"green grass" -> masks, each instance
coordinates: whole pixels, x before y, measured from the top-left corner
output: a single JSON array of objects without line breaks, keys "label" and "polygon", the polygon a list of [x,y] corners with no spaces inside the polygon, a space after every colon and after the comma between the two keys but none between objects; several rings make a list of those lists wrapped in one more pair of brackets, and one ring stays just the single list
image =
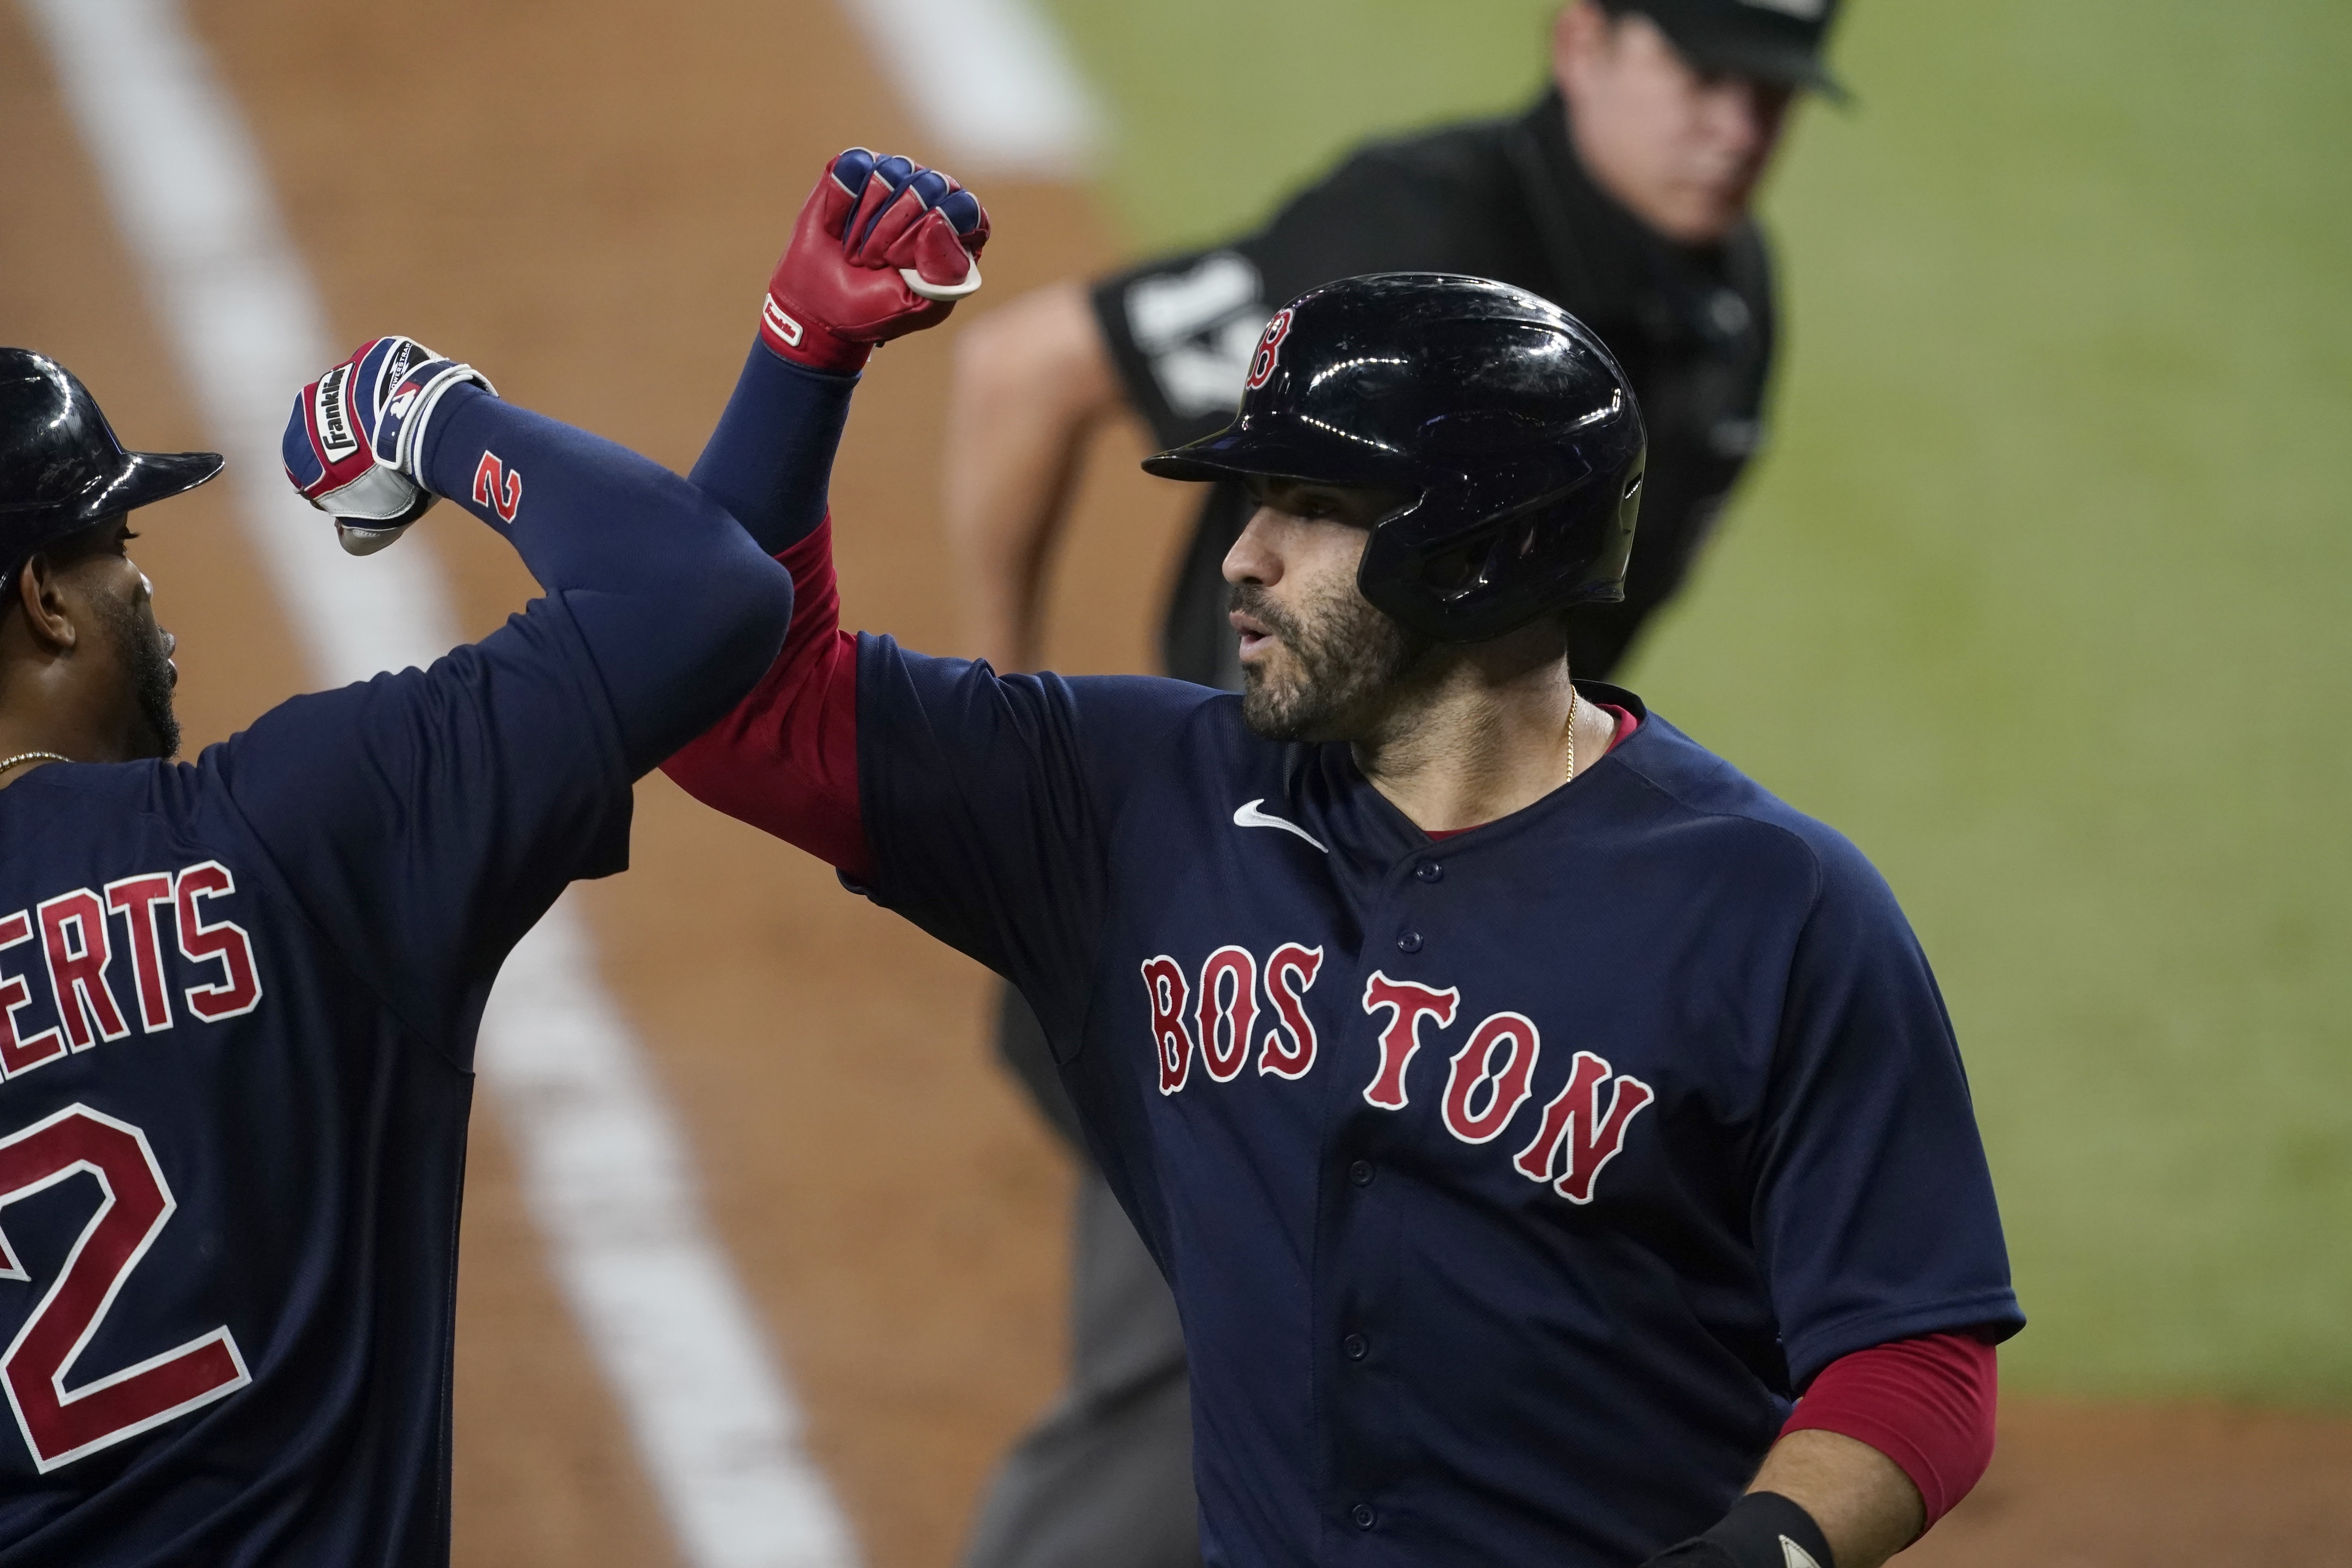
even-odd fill
[{"label": "green grass", "polygon": [[[1837,52],[1861,107],[1805,113],[1767,205],[1784,258],[1790,331],[1770,449],[1705,573],[1633,671],[1648,700],[1788,797],[1852,833],[1894,881],[1937,963],[1964,1039],[2032,1326],[2005,1360],[2017,1385],[2098,1395],[2200,1395],[2352,1407],[2352,10],[2336,0],[2258,0],[2231,7],[2124,0],[1866,0],[1849,16]],[[1106,189],[1140,245],[1205,237],[1251,218],[1362,132],[1516,103],[1538,78],[1544,5],[1201,1],[1175,12],[1094,0],[1052,1],[1120,121]]]}]

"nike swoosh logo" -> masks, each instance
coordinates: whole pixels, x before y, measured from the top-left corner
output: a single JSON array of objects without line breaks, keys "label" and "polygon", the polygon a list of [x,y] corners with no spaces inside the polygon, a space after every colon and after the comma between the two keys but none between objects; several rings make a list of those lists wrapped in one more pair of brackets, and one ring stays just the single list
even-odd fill
[{"label": "nike swoosh logo", "polygon": [[1820,1568],[1818,1562],[1806,1549],[1785,1535],[1779,1537],[1783,1552],[1786,1568]]},{"label": "nike swoosh logo", "polygon": [[1297,825],[1281,817],[1265,813],[1258,809],[1263,805],[1263,796],[1238,806],[1232,818],[1236,826],[1247,827],[1270,827],[1283,830],[1297,836],[1324,853],[1328,854],[1328,848]]}]

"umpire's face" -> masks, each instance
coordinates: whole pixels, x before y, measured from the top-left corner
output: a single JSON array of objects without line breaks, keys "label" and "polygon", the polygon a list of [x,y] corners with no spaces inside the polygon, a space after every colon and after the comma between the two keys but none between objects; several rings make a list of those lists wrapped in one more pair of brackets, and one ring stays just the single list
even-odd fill
[{"label": "umpire's face", "polygon": [[1250,483],[1258,508],[1223,562],[1223,575],[1231,585],[1229,619],[1240,638],[1244,716],[1253,731],[1270,740],[1360,740],[1370,731],[1399,680],[1426,647],[1363,598],[1357,586],[1357,573],[1372,526],[1411,499],[1399,491],[1264,479]]},{"label": "umpire's face", "polygon": [[1720,242],[1740,223],[1780,138],[1791,89],[1738,75],[1701,71],[1685,58],[1656,24],[1637,11],[1612,17],[1591,0],[1582,0],[1561,13],[1555,32],[1554,69],[1570,112],[1571,133],[1578,156],[1594,180],[1650,227],[1675,243],[1697,246]]}]

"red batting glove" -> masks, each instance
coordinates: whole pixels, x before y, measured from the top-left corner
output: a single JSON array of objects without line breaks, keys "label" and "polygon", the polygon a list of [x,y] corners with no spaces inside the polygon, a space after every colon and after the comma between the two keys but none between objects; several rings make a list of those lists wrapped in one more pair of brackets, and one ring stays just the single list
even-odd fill
[{"label": "red batting glove", "polygon": [[823,371],[852,374],[863,369],[874,345],[936,324],[981,283],[977,259],[991,233],[987,215],[975,197],[951,178],[900,157],[882,157],[855,147],[832,160],[801,210],[793,237],[770,281],[761,328],[762,341],[782,358]]}]

